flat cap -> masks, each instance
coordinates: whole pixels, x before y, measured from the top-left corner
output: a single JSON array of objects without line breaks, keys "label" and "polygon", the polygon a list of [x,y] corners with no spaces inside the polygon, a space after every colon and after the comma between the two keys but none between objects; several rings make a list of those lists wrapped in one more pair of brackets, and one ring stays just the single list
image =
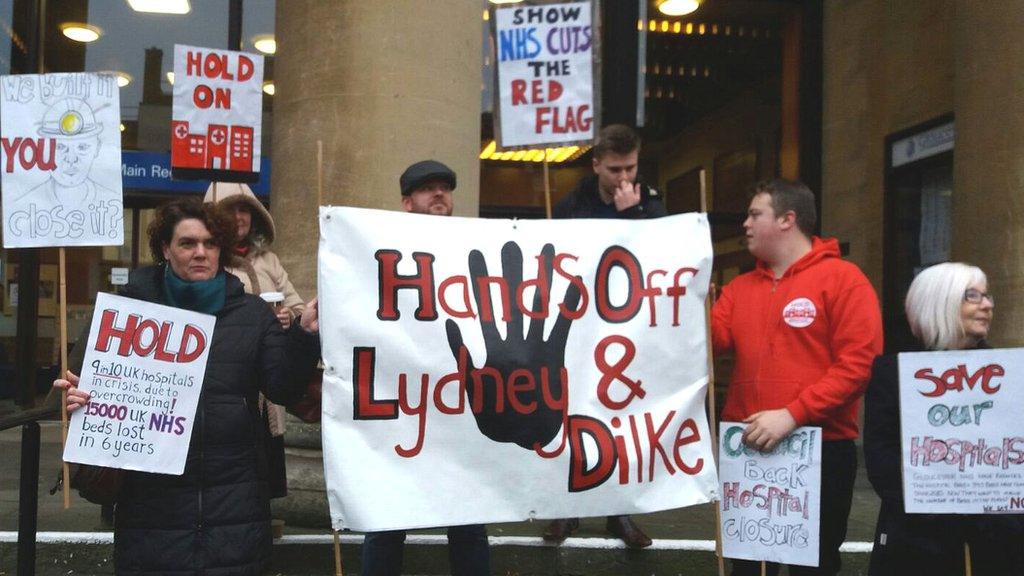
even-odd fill
[{"label": "flat cap", "polygon": [[449,167],[442,163],[434,160],[425,160],[413,164],[406,169],[400,177],[400,184],[401,192],[403,196],[409,195],[419,187],[424,184],[432,180],[439,180],[447,182],[453,190],[456,188],[456,174]]}]

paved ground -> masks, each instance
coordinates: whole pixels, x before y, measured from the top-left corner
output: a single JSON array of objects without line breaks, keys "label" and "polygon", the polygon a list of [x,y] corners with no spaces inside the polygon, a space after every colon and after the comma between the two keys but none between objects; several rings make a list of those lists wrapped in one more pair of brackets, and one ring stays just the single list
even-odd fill
[{"label": "paved ground", "polygon": [[[708,541],[714,538],[714,511],[707,505],[637,516],[637,520],[656,541],[655,549],[636,552],[618,548],[613,540],[605,542],[604,519],[584,519],[577,538],[560,547],[543,546],[537,537],[545,524],[524,522],[491,525],[494,573],[502,574],[715,574],[714,557],[710,552],[684,549],[703,546],[680,541]],[[43,424],[39,487],[39,512],[38,529],[42,532],[110,532],[101,521],[99,507],[73,496],[71,509],[63,510],[60,493],[51,497],[48,493],[60,471],[61,458],[59,422]],[[332,574],[333,570],[330,540],[322,529],[310,529],[289,525],[286,529],[287,539],[275,547],[275,572],[282,574]],[[65,546],[55,543],[39,545],[39,574],[110,574],[109,547],[102,544]],[[0,532],[17,531],[21,430],[13,429],[0,433]],[[871,542],[879,503],[861,469],[857,481],[849,527],[848,543]],[[445,573],[446,553],[442,538],[424,538],[420,543],[408,547],[405,565],[425,574]],[[10,534],[0,539],[0,576],[15,574],[14,537]],[[359,535],[345,535],[343,550],[346,573],[357,573]],[[867,553],[845,553],[846,574],[864,574]],[[0,416],[14,408],[8,403],[0,402]],[[68,561],[72,554],[77,554],[78,563]]]}]

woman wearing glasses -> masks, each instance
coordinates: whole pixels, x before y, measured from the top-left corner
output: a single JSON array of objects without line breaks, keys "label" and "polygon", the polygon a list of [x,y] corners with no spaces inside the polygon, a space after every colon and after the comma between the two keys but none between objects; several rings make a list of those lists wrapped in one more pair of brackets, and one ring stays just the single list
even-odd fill
[{"label": "woman wearing glasses", "polygon": [[[901,464],[898,364],[896,354],[876,357],[865,398],[864,452],[869,479],[882,501],[877,526],[869,573],[873,576],[914,574],[955,575],[965,574],[965,542],[970,546],[973,572],[975,576],[1024,574],[1024,524],[1019,516],[908,514],[904,511]],[[994,300],[988,291],[986,274],[979,268],[961,263],[943,263],[924,269],[912,282],[905,301],[905,310],[911,330],[920,343],[919,351],[987,349],[986,339],[993,316]]]}]

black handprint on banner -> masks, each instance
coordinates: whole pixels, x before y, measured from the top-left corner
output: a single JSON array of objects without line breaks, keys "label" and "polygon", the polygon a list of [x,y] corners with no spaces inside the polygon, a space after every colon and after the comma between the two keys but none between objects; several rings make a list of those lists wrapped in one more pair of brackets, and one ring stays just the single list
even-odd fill
[{"label": "black handprint on banner", "polygon": [[[543,340],[544,324],[550,297],[550,284],[555,251],[551,243],[544,246],[539,257],[538,280],[523,283],[523,257],[519,245],[508,241],[502,248],[501,256],[504,283],[509,288],[497,306],[491,304],[490,284],[501,279],[489,277],[485,260],[478,250],[471,251],[468,262],[487,357],[485,364],[477,368],[465,347],[461,331],[452,319],[447,320],[446,326],[448,341],[455,359],[462,367],[468,398],[480,431],[493,441],[514,443],[526,449],[542,448],[555,437],[562,425],[568,406],[569,383],[564,361],[566,344],[572,320],[563,311],[576,311],[580,300],[580,289],[574,281],[570,283],[548,339]],[[527,334],[523,336],[523,311],[517,304],[526,285],[537,286],[532,306],[526,313],[531,317]],[[495,323],[500,309],[507,326],[506,337],[502,340]],[[466,360],[459,362],[463,353]]]}]

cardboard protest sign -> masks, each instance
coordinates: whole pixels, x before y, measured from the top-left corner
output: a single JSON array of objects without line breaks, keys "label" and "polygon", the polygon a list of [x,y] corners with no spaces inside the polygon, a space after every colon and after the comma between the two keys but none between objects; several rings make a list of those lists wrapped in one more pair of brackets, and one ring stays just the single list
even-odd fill
[{"label": "cardboard protest sign", "polygon": [[495,39],[500,125],[498,131],[502,147],[589,141],[593,139],[596,121],[593,70],[594,33],[591,1],[536,6],[520,6],[495,10]]},{"label": "cardboard protest sign", "polygon": [[262,108],[263,56],[256,54],[181,45],[175,45],[173,103],[171,134],[171,165],[173,178],[241,182],[257,182],[260,168]]},{"label": "cardboard protest sign", "polygon": [[821,429],[817,427],[802,427],[795,430],[772,451],[763,453],[745,446],[741,440],[746,424],[722,421],[719,426],[719,476],[721,484],[721,528],[723,556],[733,558],[807,566],[819,566],[821,479]]},{"label": "cardboard protest sign", "polygon": [[72,414],[64,454],[64,461],[164,474],[183,474],[216,317],[104,293],[97,296],[79,387],[91,394],[90,403]]},{"label": "cardboard protest sign", "polygon": [[716,478],[705,412],[707,366],[704,309],[712,255],[707,217],[691,214],[639,222],[620,220],[513,221],[457,218],[333,207],[322,209],[319,266],[320,319],[324,363],[323,423],[325,469],[333,527],[374,530],[654,511],[708,502],[716,497]]},{"label": "cardboard protest sign", "polygon": [[123,245],[123,208],[121,178],[121,143],[119,94],[115,76],[108,74],[67,73],[59,74],[2,76],[0,81],[0,153],[2,160],[3,243],[5,248],[65,246]]},{"label": "cardboard protest sign", "polygon": [[1018,384],[1024,372],[1024,348],[1006,349],[912,353],[899,354],[901,443],[905,510],[909,513],[940,513],[963,514],[1024,512],[1024,428],[1020,410],[1024,403],[1024,389]]}]

